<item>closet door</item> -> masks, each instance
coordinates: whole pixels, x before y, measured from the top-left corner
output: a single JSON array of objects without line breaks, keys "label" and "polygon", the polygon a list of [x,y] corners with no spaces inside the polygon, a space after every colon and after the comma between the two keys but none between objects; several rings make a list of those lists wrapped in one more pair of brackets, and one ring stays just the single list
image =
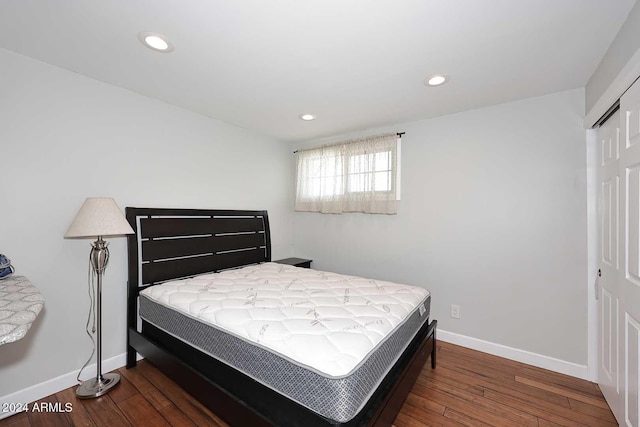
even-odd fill
[{"label": "closet door", "polygon": [[622,403],[621,414],[623,419],[617,418],[621,425],[640,427],[640,400],[639,396],[640,384],[640,81],[636,82],[620,99],[621,138],[620,156],[621,194],[621,223],[623,235],[619,245],[623,263],[618,282],[619,306],[620,313],[619,318],[619,378]]},{"label": "closet door", "polygon": [[598,346],[599,352],[598,375],[600,387],[616,418],[620,419],[616,409],[621,407],[619,360],[619,292],[618,288],[620,265],[620,214],[619,210],[620,202],[620,115],[617,111],[598,129],[599,157],[599,196],[600,216],[599,226],[600,230],[599,267],[598,311],[599,317],[598,333],[599,341]]}]

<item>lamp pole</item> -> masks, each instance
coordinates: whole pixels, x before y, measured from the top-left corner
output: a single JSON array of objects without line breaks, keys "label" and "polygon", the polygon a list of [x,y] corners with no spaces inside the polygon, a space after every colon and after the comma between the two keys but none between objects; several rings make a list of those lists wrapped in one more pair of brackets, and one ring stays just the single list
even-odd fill
[{"label": "lamp pole", "polygon": [[98,236],[97,240],[92,243],[92,248],[90,254],[90,261],[97,278],[96,314],[97,318],[97,374],[95,378],[86,381],[76,389],[76,395],[81,399],[87,399],[102,396],[119,383],[120,379],[120,374],[114,373],[102,374],[102,359],[101,355],[102,347],[101,297],[102,289],[102,277],[108,263],[109,257],[108,243],[102,239],[102,236]]}]

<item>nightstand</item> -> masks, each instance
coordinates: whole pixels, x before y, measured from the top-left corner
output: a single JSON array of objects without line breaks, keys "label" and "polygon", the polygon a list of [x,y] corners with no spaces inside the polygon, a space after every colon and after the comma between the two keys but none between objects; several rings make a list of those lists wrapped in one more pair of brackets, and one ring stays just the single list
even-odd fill
[{"label": "nightstand", "polygon": [[289,258],[278,260],[272,262],[289,265],[305,268],[310,268],[310,267],[312,260],[292,257],[293,258]]}]

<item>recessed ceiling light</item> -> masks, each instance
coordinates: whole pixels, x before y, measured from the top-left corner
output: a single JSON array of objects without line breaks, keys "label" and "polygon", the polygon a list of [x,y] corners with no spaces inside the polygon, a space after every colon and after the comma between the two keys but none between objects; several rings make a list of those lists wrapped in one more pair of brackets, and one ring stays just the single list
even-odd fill
[{"label": "recessed ceiling light", "polygon": [[315,119],[316,117],[315,115],[311,114],[303,114],[299,116],[300,119],[306,121],[310,121]]},{"label": "recessed ceiling light", "polygon": [[167,53],[173,51],[174,48],[172,44],[168,41],[166,37],[160,34],[149,32],[140,32],[138,35],[139,40],[147,47],[158,52]]},{"label": "recessed ceiling light", "polygon": [[425,85],[430,86],[438,86],[443,84],[449,80],[448,76],[444,74],[436,74],[429,77],[425,80]]}]

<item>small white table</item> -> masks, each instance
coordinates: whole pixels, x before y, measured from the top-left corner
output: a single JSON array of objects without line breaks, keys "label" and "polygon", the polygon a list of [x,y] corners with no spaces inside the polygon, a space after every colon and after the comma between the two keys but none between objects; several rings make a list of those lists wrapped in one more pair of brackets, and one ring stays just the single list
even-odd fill
[{"label": "small white table", "polygon": [[44,299],[40,292],[31,283],[25,276],[12,276],[0,281],[0,345],[13,342],[23,338],[37,317],[44,305]]}]

